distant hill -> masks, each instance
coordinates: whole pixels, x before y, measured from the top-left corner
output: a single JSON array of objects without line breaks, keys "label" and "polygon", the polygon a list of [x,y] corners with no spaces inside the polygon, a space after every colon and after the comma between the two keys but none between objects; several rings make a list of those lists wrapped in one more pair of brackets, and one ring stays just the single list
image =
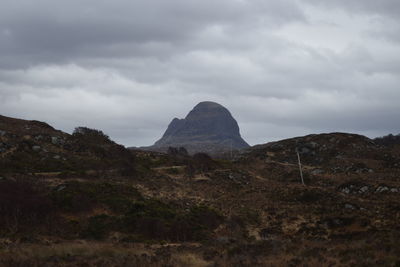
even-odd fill
[{"label": "distant hill", "polygon": [[169,147],[184,147],[192,154],[198,152],[206,152],[212,154],[227,151],[233,149],[241,149],[250,147],[247,143],[241,136],[238,124],[231,114],[228,109],[217,103],[207,101],[198,103],[188,114],[185,119],[174,118],[168,127],[161,139],[157,141],[154,145],[146,148],[147,150],[165,151]]},{"label": "distant hill", "polygon": [[84,127],[77,127],[72,135],[63,132],[55,129],[46,123],[38,121],[31,121],[0,116],[0,174],[17,172],[22,173],[55,172],[64,172],[68,171],[75,172],[98,172],[108,170],[130,172],[134,172],[134,154],[123,146],[115,143],[106,135],[101,131]]},{"label": "distant hill", "polygon": [[378,137],[374,139],[374,141],[375,143],[380,145],[387,146],[400,145],[400,134],[395,135],[391,134],[381,137]]},{"label": "distant hill", "polygon": [[364,173],[376,171],[377,169],[392,168],[396,169],[400,167],[397,151],[378,145],[373,140],[361,135],[345,133],[330,133],[328,134],[314,134],[302,137],[297,137],[255,146],[249,149],[243,154],[242,159],[247,162],[253,162],[257,160],[262,160],[266,162],[281,162],[296,165],[298,161],[296,151],[298,151],[303,164],[310,166],[315,169],[316,173],[328,172],[339,173]]}]

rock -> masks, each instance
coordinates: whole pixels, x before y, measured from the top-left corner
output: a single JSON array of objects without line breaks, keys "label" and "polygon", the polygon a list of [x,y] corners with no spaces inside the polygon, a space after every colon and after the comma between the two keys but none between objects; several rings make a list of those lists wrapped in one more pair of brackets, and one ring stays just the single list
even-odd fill
[{"label": "rock", "polygon": [[56,190],[57,191],[61,191],[65,189],[67,187],[65,185],[61,185],[57,187]]},{"label": "rock", "polygon": [[37,145],[33,146],[32,145],[32,150],[36,151],[37,152],[41,150],[41,147]]},{"label": "rock", "polygon": [[374,172],[370,169],[366,168],[363,168],[359,169],[354,169],[354,172],[357,173],[370,173]]},{"label": "rock", "polygon": [[397,188],[392,188],[391,187],[390,192],[394,193],[398,193],[399,191],[399,189]]},{"label": "rock", "polygon": [[243,179],[242,175],[241,175],[237,173],[229,173],[228,176],[229,179],[232,180],[236,182],[241,182],[239,181]]},{"label": "rock", "polygon": [[382,185],[378,187],[375,191],[375,192],[380,193],[388,192],[389,191],[389,187],[385,186],[386,185]]},{"label": "rock", "polygon": [[363,186],[359,189],[359,193],[362,193],[360,194],[365,193],[369,191],[369,187],[367,186]]},{"label": "rock", "polygon": [[63,140],[61,138],[54,136],[50,138],[52,139],[51,140],[52,144],[56,145],[60,145],[63,144]]},{"label": "rock", "polygon": [[340,191],[341,192],[347,194],[353,193],[356,187],[355,185],[349,184],[351,185],[347,185],[343,186],[339,189]]},{"label": "rock", "polygon": [[53,158],[57,160],[61,159],[61,156],[57,155],[56,154]]},{"label": "rock", "polygon": [[320,169],[315,169],[311,171],[311,174],[314,175],[319,175],[324,173],[324,170]]},{"label": "rock", "polygon": [[339,187],[339,191],[346,194],[362,194],[367,193],[370,189],[371,188],[367,185],[359,184],[344,184]]},{"label": "rock", "polygon": [[8,147],[9,146],[5,143],[0,143],[0,153],[7,151]]},{"label": "rock", "polygon": [[57,145],[64,145],[65,143],[65,139],[61,138],[63,137],[58,137],[56,136],[51,138],[52,144]]},{"label": "rock", "polygon": [[357,208],[353,205],[351,204],[346,203],[348,204],[345,204],[344,208],[345,206],[345,209],[349,209],[354,210]]},{"label": "rock", "polygon": [[310,142],[310,146],[315,149],[316,148],[318,147],[318,143],[314,142]]},{"label": "rock", "polygon": [[45,138],[41,135],[37,135],[39,136],[35,136],[34,139],[38,141],[42,140]]},{"label": "rock", "polygon": [[347,187],[342,189],[341,188],[341,192],[346,194],[350,194],[351,190],[351,188]]},{"label": "rock", "polygon": [[6,135],[6,131],[0,130],[0,136],[5,136]]},{"label": "rock", "polygon": [[185,147],[190,153],[201,152],[211,153],[218,149],[227,151],[231,149],[240,149],[250,147],[241,137],[239,127],[236,121],[228,110],[221,105],[213,102],[201,102],[192,109],[185,119],[180,119],[174,118],[168,127],[162,138],[156,142],[153,146],[147,149],[152,149],[174,147]]}]

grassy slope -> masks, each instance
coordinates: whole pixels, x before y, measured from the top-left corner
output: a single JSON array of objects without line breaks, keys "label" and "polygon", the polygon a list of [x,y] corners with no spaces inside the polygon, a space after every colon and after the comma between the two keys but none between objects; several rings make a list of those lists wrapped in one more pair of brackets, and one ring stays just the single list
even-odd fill
[{"label": "grassy slope", "polygon": [[[130,159],[125,152],[114,154],[114,161],[100,172],[91,169],[94,165],[86,165],[86,172],[55,172],[51,173],[7,172],[0,182],[1,231],[0,236],[0,264],[8,266],[74,266],[85,263],[90,266],[207,266],[215,263],[222,266],[235,266],[276,265],[280,266],[363,265],[367,266],[376,265],[397,266],[400,262],[399,240],[400,194],[395,189],[400,190],[399,170],[395,165],[400,154],[398,148],[380,148],[363,137],[338,134],[331,134],[292,139],[255,148],[236,162],[216,161],[203,156],[194,157],[172,156],[149,152],[133,151],[134,171],[126,173],[114,172],[121,159]],[[96,158],[96,164],[103,162],[94,143],[81,151],[64,149],[67,156],[79,155],[84,160]],[[295,146],[300,148],[307,186],[301,186],[294,151]]]}]

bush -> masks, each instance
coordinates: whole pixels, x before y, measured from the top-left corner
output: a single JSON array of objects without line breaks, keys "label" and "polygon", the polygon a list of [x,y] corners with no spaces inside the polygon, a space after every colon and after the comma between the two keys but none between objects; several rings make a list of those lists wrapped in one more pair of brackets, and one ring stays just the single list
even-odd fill
[{"label": "bush", "polygon": [[169,174],[172,175],[177,175],[181,173],[180,169],[175,167],[171,167],[173,168],[169,168],[165,171]]},{"label": "bush", "polygon": [[395,135],[391,134],[389,134],[389,135],[381,137],[380,137],[373,139],[374,142],[379,145],[386,146],[392,146],[400,144],[400,134]]},{"label": "bush", "polygon": [[113,211],[122,213],[129,210],[133,201],[142,199],[141,194],[133,187],[103,182],[80,182],[72,181],[61,185],[52,192],[52,199],[56,206],[66,211],[79,212],[90,210],[97,205],[105,205]]},{"label": "bush", "polygon": [[98,142],[98,141],[102,142],[107,141],[107,142],[111,140],[110,139],[109,136],[105,134],[101,131],[100,130],[92,129],[85,127],[76,127],[74,130],[73,135],[74,137],[78,137],[82,139],[85,139],[90,142]]},{"label": "bush", "polygon": [[136,173],[135,155],[123,146],[115,143],[105,134],[101,131],[84,127],[77,127],[72,136],[66,149],[74,152],[79,155],[74,162],[74,165],[78,168],[84,170],[92,170],[94,169],[102,171],[106,171],[110,169],[118,169],[118,174],[125,176],[134,176]]},{"label": "bush", "polygon": [[86,229],[82,232],[81,236],[84,238],[99,240],[105,238],[110,231],[115,228],[115,218],[112,217],[104,214],[95,216],[89,218],[88,223]]},{"label": "bush", "polygon": [[202,173],[210,171],[216,169],[219,165],[218,163],[211,158],[208,154],[204,153],[196,153],[188,163],[186,169],[186,173],[189,177],[193,177],[196,173]]},{"label": "bush", "polygon": [[166,204],[156,200],[146,200],[135,203],[132,207],[129,213],[126,214],[122,221],[124,228],[127,232],[135,234],[144,238],[156,240],[187,241],[198,241],[208,239],[215,228],[222,222],[223,218],[218,212],[205,206],[196,206],[187,211],[181,210],[174,206]]},{"label": "bush", "polygon": [[168,147],[167,153],[169,156],[178,157],[188,157],[189,155],[187,149],[183,147],[175,148],[177,147]]},{"label": "bush", "polygon": [[242,220],[242,221],[251,225],[256,225],[260,223],[261,223],[261,217],[259,211],[249,208],[241,208],[239,212],[239,216]]},{"label": "bush", "polygon": [[50,199],[46,196],[44,192],[40,192],[32,181],[20,180],[14,181],[6,180],[0,182],[0,234],[14,234],[18,233],[39,231],[48,226],[48,223],[51,218],[55,216],[54,207]]}]

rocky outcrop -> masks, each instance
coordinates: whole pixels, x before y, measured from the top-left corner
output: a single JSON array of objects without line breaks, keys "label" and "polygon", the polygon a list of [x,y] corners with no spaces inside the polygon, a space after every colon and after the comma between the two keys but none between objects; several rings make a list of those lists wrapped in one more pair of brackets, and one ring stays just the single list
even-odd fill
[{"label": "rocky outcrop", "polygon": [[[285,173],[284,168],[291,166],[293,167],[298,166],[298,160],[297,151],[303,166],[303,170],[307,175],[324,177],[332,175],[342,175],[346,177],[375,177],[388,170],[395,176],[394,172],[399,172],[400,152],[400,148],[395,147],[384,147],[377,144],[367,137],[361,135],[345,133],[329,133],[327,134],[317,134],[283,140],[255,146],[249,149],[240,155],[240,161],[246,164],[262,164],[262,168],[269,166],[283,177],[287,177],[296,176],[296,172],[290,173]],[[343,190],[347,192],[358,191],[363,192],[367,189],[363,185],[357,186],[347,187]]]},{"label": "rocky outcrop", "polygon": [[111,169],[115,173],[115,169],[119,173],[125,172],[134,174],[134,154],[121,145],[117,144],[111,140],[105,134],[98,130],[81,127],[76,128],[75,132],[71,135],[55,129],[46,123],[38,121],[33,121],[11,118],[0,115],[0,175],[15,172],[25,173],[60,172],[66,171],[81,172],[98,170],[104,172]]},{"label": "rocky outcrop", "polygon": [[201,102],[192,109],[185,119],[180,119],[174,118],[168,127],[162,138],[155,143],[150,149],[161,150],[170,147],[185,147],[190,153],[199,152],[204,152],[211,153],[224,151],[232,149],[240,149],[250,147],[241,137],[238,124],[227,109],[218,103],[210,102]]}]

